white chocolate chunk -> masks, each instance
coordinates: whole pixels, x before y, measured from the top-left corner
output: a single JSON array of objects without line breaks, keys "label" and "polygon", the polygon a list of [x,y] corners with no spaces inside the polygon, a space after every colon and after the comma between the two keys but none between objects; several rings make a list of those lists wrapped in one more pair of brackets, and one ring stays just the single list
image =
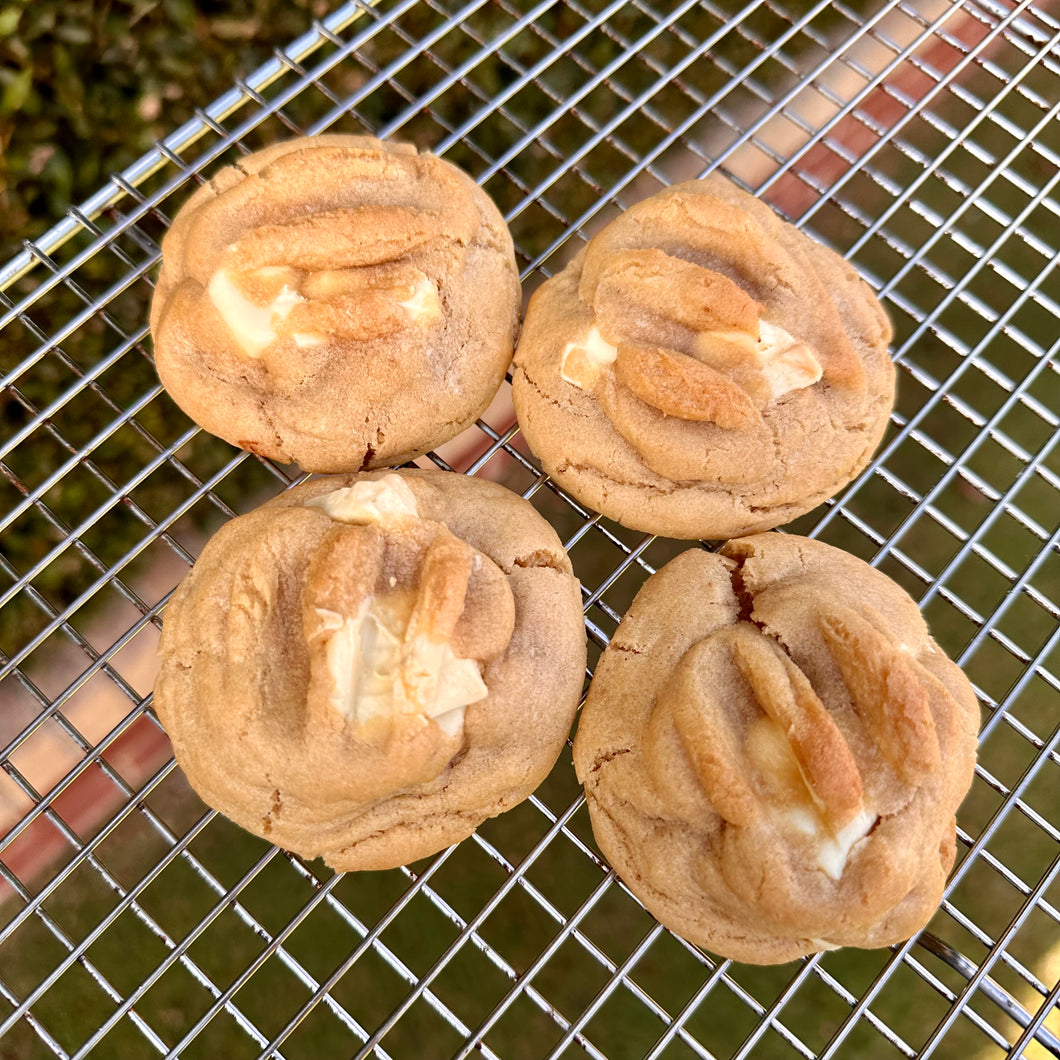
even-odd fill
[{"label": "white chocolate chunk", "polygon": [[851,851],[856,843],[866,836],[876,822],[877,816],[864,807],[859,812],[848,824],[837,832],[831,829],[815,806],[809,801],[799,806],[774,809],[772,816],[775,824],[782,829],[794,831],[809,838],[813,850],[814,866],[834,880],[841,878]]},{"label": "white chocolate chunk", "polygon": [[606,341],[594,325],[581,341],[567,343],[561,355],[560,373],[564,380],[580,389],[590,389],[595,382],[604,366],[613,364],[617,357],[617,348]]},{"label": "white chocolate chunk", "polygon": [[[325,640],[325,660],[331,679],[330,705],[353,723],[368,724],[374,719],[385,721],[400,717],[415,719],[424,726],[432,718],[447,735],[456,736],[462,731],[465,708],[489,695],[478,661],[456,657],[449,643],[423,634],[412,635],[409,627],[414,607],[414,592],[394,592],[368,598],[352,618],[318,607],[318,637]],[[358,482],[307,501],[307,505],[322,508],[333,519],[355,525],[385,525],[419,516],[415,495],[402,477],[390,474],[374,480]],[[389,584],[393,589],[396,579],[390,575]]]},{"label": "white chocolate chunk", "polygon": [[326,639],[326,662],[332,681],[330,705],[352,722],[369,725],[374,719],[388,720],[400,716],[434,720],[447,735],[456,736],[462,730],[465,707],[489,695],[477,661],[455,657],[449,644],[418,636],[406,641],[404,634],[408,619],[407,609],[388,607],[385,598],[366,601],[356,616],[349,618],[321,609],[317,610]]},{"label": "white chocolate chunk", "polygon": [[853,847],[869,833],[878,817],[864,805],[850,822],[837,831],[828,822],[824,808],[816,799],[781,727],[770,718],[761,717],[753,725],[746,744],[748,756],[756,767],[768,791],[765,800],[769,817],[779,830],[797,834],[808,842],[812,852],[813,866],[835,880],[840,880]]},{"label": "white chocolate chunk", "polygon": [[816,866],[835,881],[841,878],[851,851],[856,844],[867,835],[878,819],[875,814],[863,807],[858,813],[845,827],[834,833],[826,828],[818,835],[816,849]]},{"label": "white chocolate chunk", "polygon": [[[822,366],[807,344],[795,338],[784,329],[765,320],[759,320],[759,337],[743,331],[717,329],[699,333],[696,342],[697,355],[712,367],[728,372],[738,369],[745,377],[744,385],[755,400],[763,407],[789,391],[810,387],[822,378]],[[748,368],[753,373],[754,384],[745,381]]]},{"label": "white chocolate chunk", "polygon": [[375,717],[388,718],[392,712],[394,682],[401,658],[401,642],[368,607],[362,607],[361,612],[352,619],[341,619],[338,627],[331,632],[326,648],[327,665],[333,680],[330,702],[335,709],[352,720],[363,722]]},{"label": "white chocolate chunk", "polygon": [[319,345],[326,341],[325,336],[317,333],[306,333],[298,332],[291,335],[297,347],[304,348]]},{"label": "white chocolate chunk", "polygon": [[459,718],[448,720],[449,725],[456,721],[462,724],[463,708],[486,697],[489,691],[482,679],[479,664],[473,660],[457,658],[448,643],[434,641],[424,636],[416,636],[406,652],[402,669],[403,701],[432,719],[459,712]]},{"label": "white chocolate chunk", "polygon": [[322,508],[332,519],[354,525],[385,524],[396,520],[419,516],[415,495],[405,481],[397,475],[386,475],[379,479],[359,482],[349,487],[343,487],[307,501],[307,505]]},{"label": "white chocolate chunk", "polygon": [[306,300],[285,283],[271,302],[263,306],[247,299],[223,268],[213,273],[207,288],[209,298],[247,356],[258,358],[264,350],[276,340],[275,324],[287,317],[295,305]]},{"label": "white chocolate chunk", "polygon": [[447,735],[452,737],[459,735],[462,729],[465,710],[463,706],[434,716],[434,721]]},{"label": "white chocolate chunk", "polygon": [[815,835],[820,825],[818,816],[812,807],[807,806],[789,808],[781,814],[782,819],[788,826],[804,835]]},{"label": "white chocolate chunk", "polygon": [[807,387],[819,381],[822,375],[822,366],[807,345],[794,338],[784,329],[762,320],[760,324],[760,339],[756,355],[761,372],[771,394],[771,401],[790,391]]},{"label": "white chocolate chunk", "polygon": [[437,286],[424,274],[415,284],[412,289],[412,294],[407,298],[398,302],[399,306],[406,311],[412,322],[418,324],[425,324],[438,317],[442,311]]}]

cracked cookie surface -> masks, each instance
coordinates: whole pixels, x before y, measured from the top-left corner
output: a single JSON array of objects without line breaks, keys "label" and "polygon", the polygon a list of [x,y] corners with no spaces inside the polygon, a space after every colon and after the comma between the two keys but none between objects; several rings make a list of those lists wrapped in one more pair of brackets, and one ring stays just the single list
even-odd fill
[{"label": "cracked cookie surface", "polygon": [[718,177],[678,184],[633,206],[599,232],[562,272],[544,283],[531,298],[513,364],[513,397],[521,428],[545,470],[582,502],[632,528],[679,538],[720,538],[772,528],[808,511],[840,489],[864,467],[881,440],[894,399],[894,366],[888,353],[891,325],[871,290],[842,258],[778,218],[767,206]]},{"label": "cracked cookie surface", "polygon": [[510,233],[495,205],[470,177],[449,163],[406,144],[334,134],[283,142],[249,156],[205,182],[180,209],[162,244],[163,262],[150,313],[158,375],[175,402],[203,428],[247,450],[318,472],[354,471],[403,463],[452,438],[476,419],[497,392],[511,359],[522,299]]},{"label": "cracked cookie surface", "polygon": [[527,501],[495,483],[438,471],[409,470],[312,479],[220,528],[166,607],[154,704],[185,774],[202,799],[250,831],[306,857],[322,856],[337,870],[392,867],[428,855],[470,835],[479,824],[524,800],[550,771],[569,732],[583,684],[587,650],[579,585],[557,535]]},{"label": "cracked cookie surface", "polygon": [[973,779],[979,712],[969,681],[931,638],[915,603],[897,584],[855,557],[817,542],[788,535],[763,534],[729,541],[718,554],[690,549],[645,582],[599,662],[578,726],[573,755],[599,846],[624,881],[660,923],[709,950],[749,963],[778,963],[839,946],[878,947],[907,938],[924,926],[938,907],[955,855],[955,813]]}]

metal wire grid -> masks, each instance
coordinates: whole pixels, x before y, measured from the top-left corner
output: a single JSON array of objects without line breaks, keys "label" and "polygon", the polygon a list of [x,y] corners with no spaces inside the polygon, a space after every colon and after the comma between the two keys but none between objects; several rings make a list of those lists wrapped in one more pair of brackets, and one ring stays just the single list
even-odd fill
[{"label": "metal wire grid", "polygon": [[[675,2],[347,3],[67,217],[2,270],[6,436],[0,456],[9,491],[3,519],[3,609],[19,619],[3,644],[3,778],[13,806],[1,844],[0,1047],[20,1056],[537,1056],[651,1057],[892,1055],[1056,1055],[1060,905],[1058,520],[1060,395],[1056,357],[1060,294],[1053,270],[1060,170],[1060,23],[1047,0],[840,4]],[[883,293],[896,324],[902,391],[891,434],[869,471],[823,512],[795,527],[867,557],[908,587],[975,684],[985,713],[976,783],[959,819],[960,863],[929,933],[889,952],[827,955],[773,971],[717,962],[661,930],[597,858],[567,755],[534,799],[428,863],[392,873],[342,878],[246,838],[189,797],[160,739],[133,652],[153,645],[168,592],[201,545],[203,531],[290,483],[292,473],[204,438],[171,406],[153,378],[144,344],[147,301],[165,222],[201,174],[281,134],[334,127],[416,138],[467,167],[506,211],[528,284],[552,272],[601,221],[657,186],[720,166],[846,254]],[[631,534],[586,512],[543,479],[503,417],[475,428],[476,448],[451,456],[459,470],[501,477],[545,511],[561,531],[584,583],[587,629],[598,650],[648,572],[674,553],[673,544]],[[124,704],[98,719],[100,689]],[[41,545],[14,561],[16,534]],[[55,855],[36,865],[32,855],[51,842]]]}]

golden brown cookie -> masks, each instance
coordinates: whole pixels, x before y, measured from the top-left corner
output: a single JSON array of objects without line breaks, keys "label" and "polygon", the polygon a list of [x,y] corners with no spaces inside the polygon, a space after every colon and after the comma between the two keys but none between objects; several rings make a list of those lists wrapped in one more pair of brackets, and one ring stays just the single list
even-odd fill
[{"label": "golden brown cookie", "polygon": [[525,500],[495,483],[437,471],[410,470],[313,479],[226,525],[212,538],[166,608],[154,703],[189,781],[204,800],[248,830],[306,857],[321,856],[338,870],[392,867],[428,855],[470,835],[480,823],[525,799],[549,772],[568,736],[585,677],[586,645],[579,584],[556,534]]},{"label": "golden brown cookie", "polygon": [[718,554],[688,550],[647,579],[600,660],[579,723],[573,754],[599,846],[625,882],[659,921],[685,938],[721,955],[751,963],[778,963],[839,946],[878,947],[908,938],[925,925],[937,908],[955,856],[955,812],[972,782],[979,717],[976,698],[966,677],[932,640],[914,601],[885,575],[838,549],[796,536],[765,534],[729,541]]},{"label": "golden brown cookie", "polygon": [[494,203],[457,167],[408,145],[357,136],[323,135],[282,143],[248,156],[199,188],[180,210],[162,244],[163,263],[151,310],[156,366],[168,393],[199,425],[237,446],[314,471],[353,471],[405,462],[457,435],[485,409],[501,383],[512,356],[521,298],[511,236]]},{"label": "golden brown cookie", "polygon": [[678,184],[630,208],[596,235],[563,271],[542,285],[531,298],[513,365],[513,397],[521,429],[545,470],[579,500],[631,528],[681,538],[715,539],[772,528],[808,511],[836,492],[865,466],[882,438],[894,399],[894,367],[887,350],[892,328],[875,296],[847,263],[720,177]]}]

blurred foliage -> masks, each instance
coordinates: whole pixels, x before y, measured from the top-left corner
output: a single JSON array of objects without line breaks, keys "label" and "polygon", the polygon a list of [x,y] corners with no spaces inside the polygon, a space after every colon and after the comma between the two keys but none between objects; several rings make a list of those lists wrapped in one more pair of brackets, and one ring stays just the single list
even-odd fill
[{"label": "blurred foliage", "polygon": [[[178,126],[270,57],[275,48],[289,43],[337,5],[329,0],[9,0],[0,3],[0,260],[4,260],[62,216],[70,204],[80,202]],[[574,87],[590,68],[599,69],[622,50],[617,40],[655,22],[632,4],[609,19],[608,31],[592,33],[578,48],[588,67],[565,62],[558,65],[557,87]],[[398,78],[403,94],[384,84],[366,102],[365,119],[384,122],[442,76],[435,59],[423,58],[407,66]],[[443,6],[422,4],[402,17],[403,35],[383,35],[367,48],[370,63],[381,66],[447,19]],[[450,34],[442,51],[449,68],[457,66],[497,31],[510,25],[511,17],[501,6],[488,4],[469,15],[470,35]],[[464,82],[469,112],[494,96],[517,76],[511,63],[487,57]],[[561,4],[538,17],[537,28],[555,43],[562,42],[583,25],[584,17]],[[823,35],[878,7],[881,0],[853,0],[844,15],[827,11],[813,22]],[[684,49],[676,37],[666,34],[651,42],[644,59],[662,68]],[[508,60],[532,62],[542,38],[523,32],[506,44]],[[726,60],[738,65],[755,55],[756,47],[732,33],[725,41]],[[683,20],[695,36],[700,20],[706,33],[716,24],[706,12],[691,11]],[[614,106],[606,91],[589,100],[588,105]],[[497,152],[511,144],[510,129]],[[655,77],[645,65],[639,76]]]},{"label": "blurred foliage", "polygon": [[33,238],[62,215],[70,203],[80,202],[96,190],[111,173],[123,169],[174,128],[268,58],[274,49],[306,31],[312,18],[323,16],[333,5],[324,0],[34,0],[0,3],[0,259],[7,260],[23,238]]},{"label": "blurred foliage", "polygon": [[[0,261],[16,253],[24,239],[32,240],[153,145],[270,57],[274,49],[289,43],[335,5],[325,0],[17,0],[0,4]],[[90,387],[56,424],[62,440],[42,429],[10,455],[7,462],[17,482],[31,486],[39,476],[34,469],[55,467],[69,456],[69,444],[82,446],[156,383],[152,364],[132,352],[93,391]],[[1,410],[4,436],[10,436],[114,347],[115,333],[96,316],[72,333],[58,350],[4,393]],[[67,527],[75,525],[106,496],[99,476],[119,485],[156,455],[157,447],[139,431],[124,427],[92,455],[100,476],[69,473],[47,497],[50,509]],[[17,571],[26,572],[63,539],[65,530],[30,512],[5,536],[3,553]],[[55,607],[64,607],[99,574],[99,569],[72,549],[39,573],[33,584]],[[46,622],[46,615],[21,594],[0,612],[0,651],[14,650]],[[121,511],[121,527],[109,520],[88,546],[101,564],[111,564],[144,535],[144,524]],[[34,322],[43,334],[54,334],[84,307],[78,295],[63,285],[33,310]],[[138,415],[137,424],[165,445],[188,424],[167,401],[155,401]],[[110,320],[125,334],[134,334],[146,323],[147,288],[142,284],[108,306]],[[183,499],[173,476],[153,475],[134,500],[158,519]],[[91,294],[114,282],[116,261],[96,256],[77,273],[80,286]],[[0,371],[9,370],[37,344],[13,325],[0,352]],[[214,466],[232,453],[223,443],[200,434],[192,445]]]}]

